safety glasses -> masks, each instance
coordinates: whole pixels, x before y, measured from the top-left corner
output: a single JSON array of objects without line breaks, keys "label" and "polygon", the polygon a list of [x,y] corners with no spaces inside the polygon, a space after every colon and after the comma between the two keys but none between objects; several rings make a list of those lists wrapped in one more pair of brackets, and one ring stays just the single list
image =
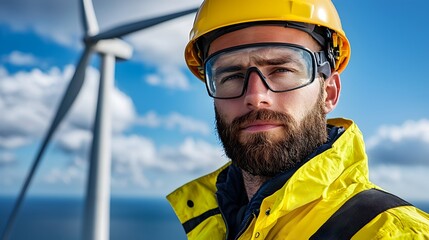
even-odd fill
[{"label": "safety glasses", "polygon": [[314,80],[317,73],[322,73],[325,77],[330,75],[331,72],[329,64],[323,52],[314,52],[304,47],[298,45],[282,43],[255,43],[257,44],[242,45],[222,50],[213,54],[207,58],[204,64],[205,76],[205,80],[208,92],[211,97],[221,99],[230,99],[242,97],[246,90],[249,79],[252,74],[257,74],[267,88],[274,92],[285,92],[294,90],[311,84]]}]

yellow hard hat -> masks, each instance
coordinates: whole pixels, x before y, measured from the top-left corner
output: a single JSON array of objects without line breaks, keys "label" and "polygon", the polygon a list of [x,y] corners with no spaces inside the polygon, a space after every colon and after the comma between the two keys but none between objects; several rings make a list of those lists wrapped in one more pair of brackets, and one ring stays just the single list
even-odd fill
[{"label": "yellow hard hat", "polygon": [[331,0],[269,0],[265,1],[257,0],[205,0],[202,4],[195,18],[193,27],[190,33],[190,39],[185,49],[185,59],[189,68],[195,76],[202,80],[204,79],[203,60],[202,53],[197,44],[198,39],[205,35],[219,29],[239,24],[248,23],[273,21],[278,22],[298,22],[311,24],[328,28],[332,31],[332,44],[336,52],[334,69],[339,72],[343,71],[348,63],[350,56],[350,44],[342,28],[339,16]]}]

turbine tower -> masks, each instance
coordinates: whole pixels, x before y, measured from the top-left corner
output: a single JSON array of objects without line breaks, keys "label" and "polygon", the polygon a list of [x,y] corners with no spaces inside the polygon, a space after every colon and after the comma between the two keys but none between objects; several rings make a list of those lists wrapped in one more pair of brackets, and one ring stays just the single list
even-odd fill
[{"label": "turbine tower", "polygon": [[110,188],[111,154],[110,150],[111,132],[110,95],[114,85],[115,59],[129,59],[132,54],[132,47],[120,38],[128,34],[145,29],[163,22],[195,12],[197,8],[187,10],[122,25],[100,33],[92,0],[81,0],[82,21],[85,34],[83,40],[85,47],[76,67],[74,75],[70,81],[53,120],[44,138],[22,187],[7,223],[1,239],[5,240],[9,238],[14,222],[31,181],[45,151],[55,131],[71,107],[79,93],[84,82],[86,69],[92,54],[97,53],[101,58],[99,91],[93,133],[93,138],[89,162],[89,168],[83,229],[83,240],[109,240],[110,218]]}]

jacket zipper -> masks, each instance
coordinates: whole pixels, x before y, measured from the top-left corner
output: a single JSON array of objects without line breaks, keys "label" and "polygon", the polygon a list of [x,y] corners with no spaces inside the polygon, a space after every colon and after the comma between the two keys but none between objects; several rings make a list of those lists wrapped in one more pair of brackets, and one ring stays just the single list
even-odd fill
[{"label": "jacket zipper", "polygon": [[[256,216],[259,210],[257,210],[253,212],[252,213],[248,218],[244,226],[239,232],[235,238],[235,240],[236,240],[246,231],[249,226],[251,222]],[[226,232],[226,236],[225,239],[229,239],[229,230],[227,222],[223,212],[222,211],[220,207],[219,208],[220,212],[225,225]],[[216,197],[217,199],[217,196]]]},{"label": "jacket zipper", "polygon": [[256,219],[257,211],[253,212],[252,213],[248,218],[246,221],[245,225],[244,226],[239,232],[236,237],[235,240],[239,239],[239,238],[248,228],[251,222],[255,217]]}]

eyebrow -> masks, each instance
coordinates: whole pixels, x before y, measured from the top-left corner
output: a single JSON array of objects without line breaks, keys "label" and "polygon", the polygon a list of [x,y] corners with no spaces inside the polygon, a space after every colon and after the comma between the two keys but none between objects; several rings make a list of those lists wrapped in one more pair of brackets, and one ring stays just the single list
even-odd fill
[{"label": "eyebrow", "polygon": [[302,62],[288,56],[286,57],[282,57],[271,59],[257,58],[259,57],[255,56],[253,57],[256,64],[256,65],[261,66],[266,66],[273,65],[273,66],[286,64],[287,63],[293,63],[298,65],[298,67],[303,67],[303,66]]},{"label": "eyebrow", "polygon": [[238,65],[233,65],[235,66],[230,66],[220,67],[215,69],[214,74],[215,76],[218,75],[231,72],[236,72],[244,69],[243,67]]}]

